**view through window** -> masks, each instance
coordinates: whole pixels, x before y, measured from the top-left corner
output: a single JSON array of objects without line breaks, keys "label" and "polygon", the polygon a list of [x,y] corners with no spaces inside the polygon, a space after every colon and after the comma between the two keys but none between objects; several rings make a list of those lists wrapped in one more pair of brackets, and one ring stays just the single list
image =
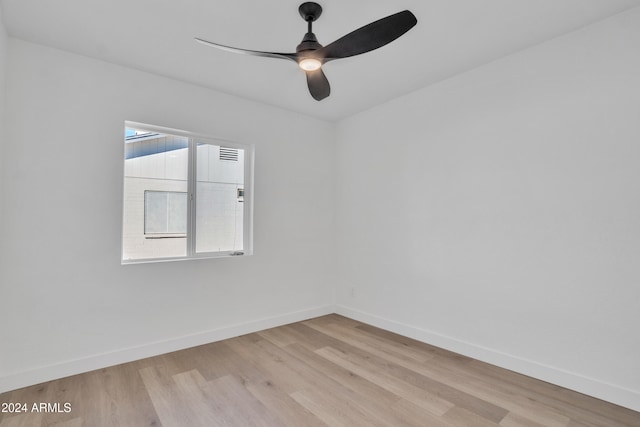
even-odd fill
[{"label": "view through window", "polygon": [[125,161],[124,169],[123,224],[123,238],[122,261],[128,262],[250,254],[251,246],[251,216],[249,200],[251,175],[250,147],[193,136],[177,131],[157,131],[150,127],[129,125],[125,129],[124,145]]}]

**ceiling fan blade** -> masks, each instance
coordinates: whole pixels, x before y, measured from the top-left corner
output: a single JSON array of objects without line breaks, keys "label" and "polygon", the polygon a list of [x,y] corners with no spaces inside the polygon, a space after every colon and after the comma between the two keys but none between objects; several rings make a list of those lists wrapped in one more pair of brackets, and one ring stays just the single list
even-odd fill
[{"label": "ceiling fan blade", "polygon": [[297,61],[297,54],[293,53],[282,53],[266,52],[250,50],[232,47],[219,44],[198,38],[193,38],[198,42],[211,47],[230,52],[255,56],[276,58],[293,60],[294,62]]},{"label": "ceiling fan blade", "polygon": [[328,45],[314,52],[326,61],[354,56],[374,50],[383,46],[395,40],[411,29],[417,22],[416,18],[410,11],[406,10],[381,19],[364,26],[348,34]]},{"label": "ceiling fan blade", "polygon": [[324,73],[321,68],[314,71],[306,71],[307,81],[308,87],[312,97],[318,101],[322,100],[330,95],[330,85]]}]

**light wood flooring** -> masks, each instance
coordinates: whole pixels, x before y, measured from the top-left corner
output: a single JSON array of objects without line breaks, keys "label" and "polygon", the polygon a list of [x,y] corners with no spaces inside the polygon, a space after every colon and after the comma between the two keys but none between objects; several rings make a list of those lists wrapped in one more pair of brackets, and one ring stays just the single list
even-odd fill
[{"label": "light wood flooring", "polygon": [[227,340],[49,382],[0,395],[0,403],[27,403],[30,412],[34,403],[58,403],[64,412],[64,403],[71,403],[71,412],[51,413],[0,414],[0,427],[29,426],[75,427],[80,426],[294,426],[298,427],[331,426],[504,426],[589,426],[593,427],[640,426],[639,413],[462,356],[336,315],[330,315]]}]

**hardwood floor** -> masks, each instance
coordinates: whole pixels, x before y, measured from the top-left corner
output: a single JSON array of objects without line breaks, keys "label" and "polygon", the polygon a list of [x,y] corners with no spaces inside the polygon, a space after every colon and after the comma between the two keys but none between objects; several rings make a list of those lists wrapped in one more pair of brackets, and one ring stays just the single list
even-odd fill
[{"label": "hardwood floor", "polygon": [[[505,370],[336,315],[330,315],[236,338],[53,381],[0,395],[0,404],[27,403],[27,413],[0,413],[0,427],[39,426],[73,427],[80,426],[320,426],[540,426],[582,426],[597,427],[640,426],[640,413]],[[48,403],[54,412],[32,412],[34,404]]]}]

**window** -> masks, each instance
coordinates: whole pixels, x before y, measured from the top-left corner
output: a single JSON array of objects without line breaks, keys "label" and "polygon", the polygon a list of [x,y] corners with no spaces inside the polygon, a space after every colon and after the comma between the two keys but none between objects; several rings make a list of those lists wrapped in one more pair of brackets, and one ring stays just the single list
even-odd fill
[{"label": "window", "polygon": [[252,254],[252,218],[251,203],[252,165],[253,148],[249,146],[197,136],[189,133],[126,122],[125,127],[122,263],[130,263]]},{"label": "window", "polygon": [[186,237],[187,227],[187,204],[188,200],[186,192],[174,192],[146,190],[144,193],[144,232],[145,236],[154,235],[173,235]]}]

